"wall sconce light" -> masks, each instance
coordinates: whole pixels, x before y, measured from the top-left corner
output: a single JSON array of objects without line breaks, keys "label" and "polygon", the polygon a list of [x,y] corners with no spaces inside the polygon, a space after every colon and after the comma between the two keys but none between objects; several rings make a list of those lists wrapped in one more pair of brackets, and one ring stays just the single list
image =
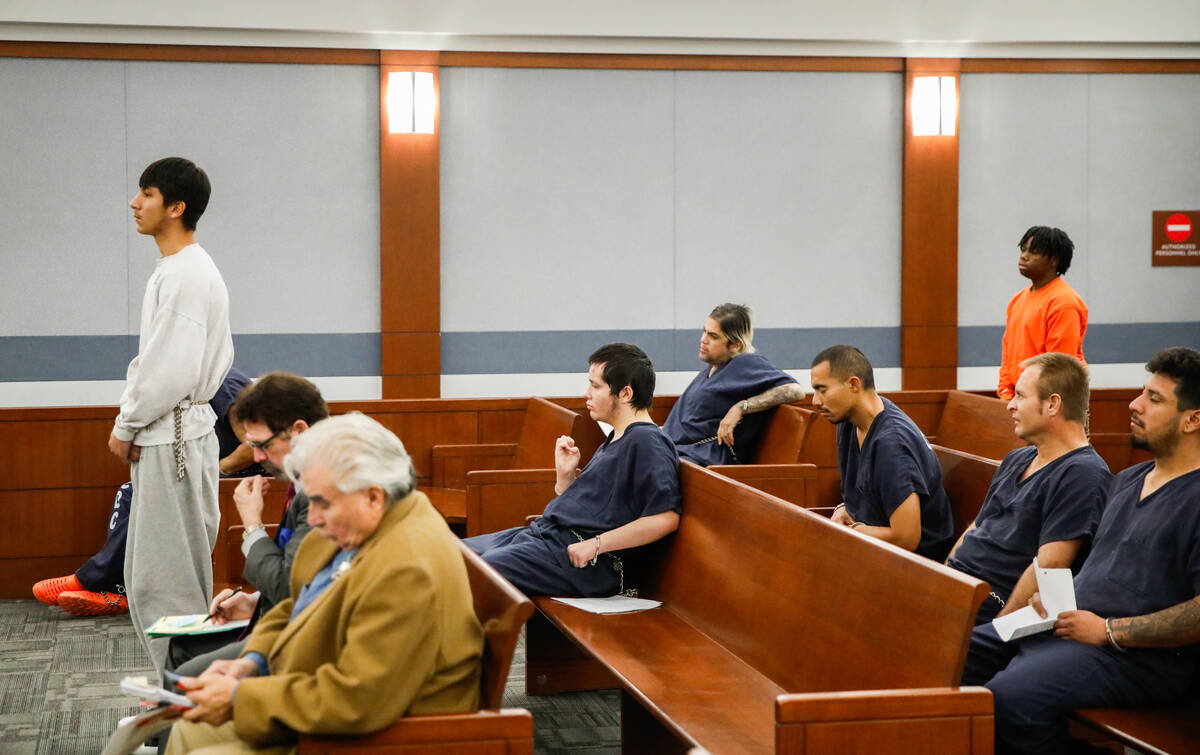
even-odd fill
[{"label": "wall sconce light", "polygon": [[956,82],[953,76],[918,76],[913,78],[912,107],[913,136],[954,135],[957,110]]},{"label": "wall sconce light", "polygon": [[433,73],[429,72],[394,71],[388,73],[388,85],[386,98],[388,117],[388,133],[434,133],[436,99],[434,90]]}]

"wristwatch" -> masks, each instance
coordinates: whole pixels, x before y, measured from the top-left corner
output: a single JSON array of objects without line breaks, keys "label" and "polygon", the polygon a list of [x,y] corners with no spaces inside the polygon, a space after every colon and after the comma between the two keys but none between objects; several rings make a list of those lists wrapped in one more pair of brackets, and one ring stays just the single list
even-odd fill
[{"label": "wristwatch", "polygon": [[740,410],[744,414],[748,412],[748,400],[742,400],[739,405]]},{"label": "wristwatch", "polygon": [[257,524],[249,525],[245,527],[242,536],[242,540],[245,541],[250,535],[258,530],[265,528],[261,522]]}]

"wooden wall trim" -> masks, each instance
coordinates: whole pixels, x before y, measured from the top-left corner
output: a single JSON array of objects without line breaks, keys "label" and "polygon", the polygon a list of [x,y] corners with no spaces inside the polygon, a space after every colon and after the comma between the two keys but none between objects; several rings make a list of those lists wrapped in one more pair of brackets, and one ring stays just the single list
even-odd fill
[{"label": "wooden wall trim", "polygon": [[954,135],[913,137],[911,100],[914,78],[919,75],[953,76],[957,82],[960,63],[957,59],[910,59],[906,64],[902,209],[901,319],[902,389],[954,389],[957,381],[958,197],[958,115]]},{"label": "wooden wall trim", "polygon": [[425,71],[433,73],[435,96],[440,96],[439,67],[405,64],[380,64],[380,268],[382,399],[439,397],[440,391],[440,106],[435,108],[434,134],[392,134],[388,132],[387,96],[388,76],[392,71]]},{"label": "wooden wall trim", "polygon": [[440,52],[439,63],[443,66],[466,67],[578,68],[595,69],[777,71],[895,72],[904,71],[904,59],[888,57],[841,57],[718,55],[681,55],[647,54],[465,52]]},{"label": "wooden wall trim", "polygon": [[1069,73],[1092,74],[1100,73],[1119,74],[1151,74],[1156,73],[1169,74],[1200,73],[1200,60],[1192,59],[1173,60],[1163,59],[1028,59],[1006,58],[975,58],[961,60],[961,72],[966,73]]},{"label": "wooden wall trim", "polygon": [[376,65],[380,64],[380,52],[376,50],[332,48],[294,48],[226,46],[180,45],[0,41],[0,57],[56,58],[145,61],[321,64]]}]

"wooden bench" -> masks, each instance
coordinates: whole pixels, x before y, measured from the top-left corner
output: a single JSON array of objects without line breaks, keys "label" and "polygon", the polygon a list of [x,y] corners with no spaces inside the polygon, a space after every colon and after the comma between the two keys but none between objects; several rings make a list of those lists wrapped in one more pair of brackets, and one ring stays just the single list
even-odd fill
[{"label": "wooden bench", "polygon": [[585,463],[604,440],[602,431],[593,420],[542,398],[534,397],[529,400],[521,427],[519,439],[514,443],[434,445],[432,449],[432,484],[421,488],[451,525],[464,525],[468,520],[466,500],[466,474],[472,470],[544,468],[554,466],[554,443],[560,435],[570,435],[581,450],[581,458]]},{"label": "wooden bench", "polygon": [[1028,445],[1015,435],[1013,423],[1004,400],[956,390],[947,391],[946,402],[935,430],[929,439],[941,446],[966,452],[987,458],[1001,460],[1009,451]]},{"label": "wooden bench", "polygon": [[1128,431],[1117,433],[1089,433],[1089,440],[1097,452],[1104,460],[1114,474],[1131,466],[1153,459],[1152,455],[1146,450],[1133,448],[1130,441],[1130,435]]},{"label": "wooden bench", "polygon": [[546,598],[535,598],[539,611],[527,628],[527,691],[536,695],[572,688],[620,687],[624,752],[682,752],[697,746],[713,752],[896,753],[904,752],[989,753],[992,745],[992,701],[985,688],[957,688],[976,611],[988,590],[984,583],[831,523],[796,506],[684,461],[680,473],[685,508],[678,532],[656,546],[641,594],[663,601],[663,607],[644,612],[603,616],[587,613]]},{"label": "wooden bench", "polygon": [[299,752],[307,755],[346,752],[395,753],[468,752],[474,755],[519,755],[533,752],[533,718],[526,709],[500,708],[511,664],[522,627],[534,610],[532,603],[474,553],[460,543],[460,549],[467,567],[476,615],[484,629],[484,648],[482,660],[480,710],[472,713],[414,716],[404,717],[388,728],[376,733],[359,737],[319,736],[301,736]]},{"label": "wooden bench", "polygon": [[1200,690],[1194,685],[1191,693],[1179,701],[1168,706],[1153,709],[1119,708],[1080,709],[1071,714],[1072,734],[1096,745],[1105,741],[1112,742],[1146,753],[1172,755],[1200,752]]},{"label": "wooden bench", "polygon": [[933,449],[942,469],[942,484],[950,503],[955,527],[955,541],[968,528],[978,515],[984,502],[993,477],[999,467],[999,461],[933,444]]},{"label": "wooden bench", "polygon": [[[803,452],[808,434],[816,419],[816,413],[793,405],[781,405],[768,423],[754,463],[742,465],[713,465],[709,470],[737,480],[801,506],[810,507],[816,504],[816,467],[811,464],[796,464],[797,456]],[[539,514],[554,496],[555,474],[553,468],[500,471],[474,471],[467,474],[466,508],[467,512],[467,537],[488,533],[524,524],[528,516]]]},{"label": "wooden bench", "polygon": [[810,431],[818,418],[817,413],[794,404],[785,404],[777,407],[768,422],[754,457],[749,463],[736,465],[715,465],[708,467],[711,471],[739,481],[805,508],[817,506],[817,468],[814,464],[800,463]]}]

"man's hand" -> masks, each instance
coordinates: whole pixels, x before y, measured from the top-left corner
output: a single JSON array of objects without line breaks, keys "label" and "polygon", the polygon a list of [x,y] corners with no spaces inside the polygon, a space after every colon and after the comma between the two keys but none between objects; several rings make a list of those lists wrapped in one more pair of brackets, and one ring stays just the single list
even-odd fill
[{"label": "man's hand", "polygon": [[1089,611],[1075,610],[1060,613],[1054,625],[1054,636],[1076,641],[1084,644],[1103,646],[1107,644],[1107,635],[1105,625],[1105,619]]},{"label": "man's hand", "polygon": [[583,568],[587,566],[591,563],[592,559],[599,555],[599,549],[600,543],[598,538],[590,538],[583,541],[570,544],[567,549],[569,558],[573,566],[577,568]]},{"label": "man's hand", "polygon": [[721,421],[718,428],[717,435],[719,443],[723,444],[730,448],[734,446],[734,430],[744,416],[740,407],[740,401],[731,406],[727,413]]},{"label": "man's hand", "polygon": [[130,463],[138,461],[140,457],[140,447],[136,446],[130,441],[123,441],[117,438],[114,433],[109,436],[108,447],[111,453],[124,463]]},{"label": "man's hand", "polygon": [[270,481],[259,474],[241,480],[234,490],[233,497],[241,522],[245,526],[262,525],[262,514],[264,507],[264,495],[270,487]]},{"label": "man's hand", "polygon": [[561,478],[566,477],[573,479],[581,458],[581,452],[576,446],[573,438],[564,435],[557,438],[555,446],[555,462],[557,475]]},{"label": "man's hand", "polygon": [[213,616],[212,623],[216,625],[221,625],[227,622],[244,620],[252,617],[259,598],[259,592],[248,594],[244,592],[235,593],[230,589],[225,589],[214,598],[210,606],[210,612]]},{"label": "man's hand", "polygon": [[225,676],[235,679],[258,675],[259,671],[258,666],[251,660],[247,658],[240,658],[229,660],[223,659],[213,661],[205,671],[197,678],[201,679],[209,675]]},{"label": "man's hand", "polygon": [[[179,686],[184,689],[189,699],[196,703],[196,707],[187,710],[183,715],[186,720],[202,722],[218,726],[232,719],[232,701],[235,687],[241,677],[225,673],[216,673],[211,669],[218,664],[240,664],[244,659],[237,661],[216,661],[205,673],[198,677],[185,677],[179,681]],[[253,662],[246,662],[253,666]]]},{"label": "man's hand", "polygon": [[830,518],[833,523],[849,527],[854,524],[855,520],[849,515],[844,504],[838,506],[834,511]]}]

